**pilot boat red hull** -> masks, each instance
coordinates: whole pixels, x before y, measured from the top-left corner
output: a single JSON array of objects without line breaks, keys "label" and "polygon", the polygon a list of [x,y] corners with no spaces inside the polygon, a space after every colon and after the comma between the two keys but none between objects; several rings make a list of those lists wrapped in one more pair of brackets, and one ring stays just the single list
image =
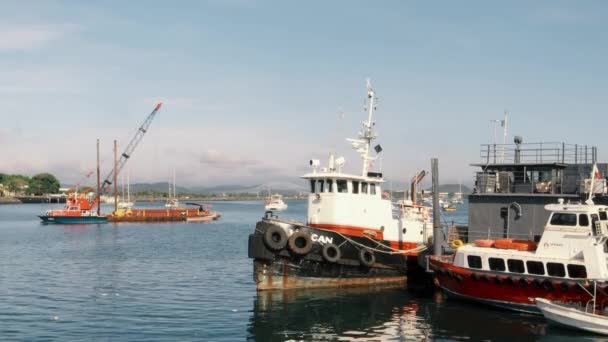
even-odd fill
[{"label": "pilot boat red hull", "polygon": [[[536,306],[534,298],[543,298],[563,302],[585,303],[593,297],[586,291],[592,291],[592,286],[584,279],[568,279],[545,276],[535,276],[527,274],[517,275],[507,275],[495,272],[468,269],[452,265],[452,256],[429,256],[430,268],[434,271],[436,280],[439,286],[448,296],[482,303],[505,309],[531,313],[540,314],[540,310]],[[598,299],[603,300],[608,298],[605,291],[608,283],[598,284]]]}]

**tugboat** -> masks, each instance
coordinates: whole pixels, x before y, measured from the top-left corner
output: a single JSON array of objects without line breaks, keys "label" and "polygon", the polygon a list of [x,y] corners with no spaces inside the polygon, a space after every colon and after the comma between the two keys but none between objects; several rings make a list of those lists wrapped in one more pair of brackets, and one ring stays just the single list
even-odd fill
[{"label": "tugboat", "polygon": [[[368,115],[358,139],[346,139],[362,158],[362,169],[360,174],[349,174],[341,172],[346,160],[342,157],[336,158],[331,154],[327,167],[321,167],[319,160],[310,160],[312,172],[302,176],[311,184],[308,199],[307,219],[305,223],[283,220],[270,211],[257,224],[254,233],[249,236],[249,257],[253,258],[254,278],[258,290],[304,288],[397,283],[405,284],[408,276],[414,277],[425,274],[419,262],[426,254],[427,244],[432,238],[432,226],[424,207],[404,203],[398,213],[393,216],[391,199],[381,189],[384,180],[381,172],[369,172],[370,165],[378,156],[369,156],[373,141],[376,137],[373,128],[375,124],[372,119],[375,108],[376,95],[368,80],[367,87]],[[374,149],[378,154],[383,149],[377,144]]]},{"label": "tugboat", "polygon": [[[608,206],[593,204],[591,192],[589,198],[583,203],[564,203],[563,198],[556,204],[549,204],[544,207],[550,214],[539,242],[506,238],[476,240],[474,244],[465,245],[458,248],[453,256],[430,256],[430,268],[434,270],[437,283],[449,296],[480,302],[502,308],[531,313],[540,313],[534,298],[543,298],[552,301],[582,303],[583,305],[592,299],[590,282],[596,281],[598,290],[596,298],[599,303],[608,300],[608,271],[606,246],[608,241]],[[597,170],[594,164],[593,170]]]},{"label": "tugboat", "polygon": [[66,204],[64,209],[56,210],[49,210],[43,215],[39,215],[39,217],[43,223],[71,224],[98,223],[107,223],[109,219],[105,216],[101,216],[94,208],[98,204],[99,196],[97,196],[91,201],[88,197],[83,194],[79,195],[77,191],[74,191],[73,195],[68,195],[66,199]]}]

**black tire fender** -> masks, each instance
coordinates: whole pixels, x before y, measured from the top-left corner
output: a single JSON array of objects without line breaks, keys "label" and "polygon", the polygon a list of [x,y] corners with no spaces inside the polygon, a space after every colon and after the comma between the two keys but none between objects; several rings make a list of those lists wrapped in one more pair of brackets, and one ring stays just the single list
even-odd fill
[{"label": "black tire fender", "polygon": [[332,243],[328,243],[323,245],[322,251],[322,255],[323,259],[327,261],[327,262],[334,263],[340,260],[341,256],[341,252],[339,247],[336,245]]},{"label": "black tire fender", "polygon": [[289,237],[288,242],[289,249],[294,253],[298,255],[305,255],[309,253],[313,247],[313,243],[310,235],[305,232],[301,231],[296,231]]},{"label": "black tire fender", "polygon": [[359,251],[359,259],[362,265],[367,266],[365,267],[370,267],[375,263],[376,259],[374,253],[370,250],[366,248],[364,248]]},{"label": "black tire fender", "polygon": [[287,235],[285,231],[281,227],[277,226],[270,226],[264,233],[264,237],[263,239],[264,243],[269,249],[274,251],[278,251],[282,249],[286,246],[287,242]]}]

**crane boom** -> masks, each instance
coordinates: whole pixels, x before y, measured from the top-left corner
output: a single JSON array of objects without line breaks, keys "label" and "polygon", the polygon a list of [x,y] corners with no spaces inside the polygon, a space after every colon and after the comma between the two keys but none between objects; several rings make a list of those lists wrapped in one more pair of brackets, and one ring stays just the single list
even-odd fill
[{"label": "crane boom", "polygon": [[115,171],[117,176],[121,170],[129,159],[137,146],[147,131],[151,123],[155,116],[162,106],[162,102],[159,102],[145,120],[127,146],[124,151],[121,155],[116,165],[116,168],[111,171],[108,175],[103,182],[102,188],[112,184],[112,180]]}]

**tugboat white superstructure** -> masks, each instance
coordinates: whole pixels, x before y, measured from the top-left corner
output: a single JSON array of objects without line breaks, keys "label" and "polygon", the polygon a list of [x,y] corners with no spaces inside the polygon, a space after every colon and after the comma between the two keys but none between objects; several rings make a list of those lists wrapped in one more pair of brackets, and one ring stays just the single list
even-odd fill
[{"label": "tugboat white superstructure", "polygon": [[[307,223],[300,223],[281,220],[269,213],[257,224],[255,233],[249,236],[249,256],[254,259],[254,276],[258,290],[335,286],[397,282],[404,282],[412,272],[422,271],[417,260],[425,252],[427,243],[432,239],[432,228],[426,208],[403,202],[395,216],[389,195],[381,190],[384,180],[381,173],[369,171],[370,164],[378,157],[370,156],[372,142],[376,137],[373,128],[372,116],[375,109],[375,94],[368,80],[367,88],[368,106],[368,116],[357,139],[347,139],[362,158],[362,174],[350,174],[342,172],[345,162],[343,157],[335,158],[332,153],[326,166],[322,166],[319,160],[310,160],[311,172],[303,176],[311,184],[308,199]],[[378,144],[374,149],[378,153],[382,150]]]}]

